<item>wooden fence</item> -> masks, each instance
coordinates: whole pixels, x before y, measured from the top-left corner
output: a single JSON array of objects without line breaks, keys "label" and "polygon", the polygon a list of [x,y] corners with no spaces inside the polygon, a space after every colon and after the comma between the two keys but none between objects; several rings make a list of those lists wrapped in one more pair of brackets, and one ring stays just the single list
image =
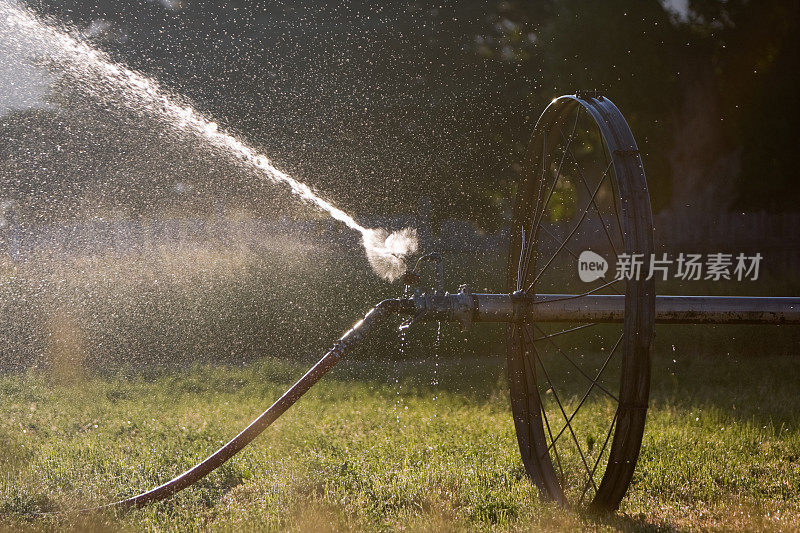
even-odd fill
[{"label": "wooden fence", "polygon": [[[292,237],[313,243],[350,247],[358,245],[359,236],[331,220],[285,220],[252,218],[234,219],[216,216],[204,218],[177,218],[133,221],[125,219],[42,225],[21,224],[11,220],[0,226],[0,256],[16,260],[39,254],[77,254],[124,253],[157,245],[172,246],[213,243],[252,246],[267,246],[274,236]],[[777,274],[800,278],[800,212],[772,213],[731,213],[680,215],[663,212],[654,217],[655,251],[671,253],[762,253],[764,266]],[[506,253],[509,232],[507,228],[492,232],[482,231],[469,221],[446,220],[433,229],[426,217],[385,217],[361,220],[366,226],[396,229],[407,226],[418,227],[424,249],[433,249],[448,253]],[[575,234],[570,242],[571,250],[582,250],[600,245],[605,236],[598,220],[585,219],[580,233]],[[548,230],[555,239],[563,239],[573,227],[574,221],[548,224]]]}]

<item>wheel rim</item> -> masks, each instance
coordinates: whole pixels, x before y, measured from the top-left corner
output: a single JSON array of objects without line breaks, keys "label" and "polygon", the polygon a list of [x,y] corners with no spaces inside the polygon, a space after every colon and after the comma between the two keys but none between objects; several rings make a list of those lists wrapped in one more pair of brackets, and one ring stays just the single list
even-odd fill
[{"label": "wheel rim", "polygon": [[[581,250],[590,249],[612,262],[618,254],[641,254],[646,259],[652,256],[652,217],[643,168],[631,130],[617,108],[607,98],[567,96],[554,100],[538,120],[530,146],[525,175],[516,194],[507,277],[509,290],[529,293],[625,294],[625,318],[621,324],[564,323],[560,324],[517,323],[507,326],[508,360],[512,407],[519,445],[526,471],[545,496],[561,503],[589,504],[599,509],[616,509],[630,484],[641,444],[649,393],[650,363],[649,353],[654,329],[654,282],[647,279],[646,263],[638,280],[616,280],[613,269],[589,284],[576,280],[577,257]],[[552,221],[567,220],[563,231]]]}]

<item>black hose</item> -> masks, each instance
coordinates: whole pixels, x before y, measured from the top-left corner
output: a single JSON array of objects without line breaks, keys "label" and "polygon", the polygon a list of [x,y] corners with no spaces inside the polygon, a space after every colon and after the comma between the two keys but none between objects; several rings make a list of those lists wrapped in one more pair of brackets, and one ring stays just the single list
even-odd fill
[{"label": "black hose", "polygon": [[141,507],[149,503],[163,500],[192,485],[219,467],[253,440],[278,418],[327,373],[352,347],[363,339],[371,327],[379,323],[388,315],[402,311],[413,312],[413,303],[407,299],[389,299],[381,302],[369,311],[362,320],[358,322],[336,342],[332,348],[300,379],[273,404],[234,438],[200,463],[169,481],[155,488],[132,497],[98,507],[84,510],[91,511],[113,508]]}]

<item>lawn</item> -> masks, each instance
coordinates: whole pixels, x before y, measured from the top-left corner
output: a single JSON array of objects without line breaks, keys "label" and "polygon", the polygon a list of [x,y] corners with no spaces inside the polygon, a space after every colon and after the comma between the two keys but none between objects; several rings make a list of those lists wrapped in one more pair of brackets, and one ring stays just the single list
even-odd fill
[{"label": "lawn", "polygon": [[759,356],[746,359],[697,354],[656,356],[651,410],[641,458],[632,488],[617,515],[597,516],[573,509],[563,510],[541,501],[522,471],[511,422],[503,360],[499,357],[466,360],[382,361],[363,350],[337,368],[250,447],[199,484],[162,503],[127,513],[55,514],[32,518],[29,513],[70,510],[125,497],[164,481],[195,463],[246,424],[303,372],[303,365],[268,359],[242,367],[206,366],[126,378],[90,377],[75,373],[52,378],[36,372],[0,377],[3,413],[0,423],[0,527],[10,530],[86,529],[175,530],[409,530],[648,529],[793,529],[800,521],[800,403],[797,392],[800,358]]}]

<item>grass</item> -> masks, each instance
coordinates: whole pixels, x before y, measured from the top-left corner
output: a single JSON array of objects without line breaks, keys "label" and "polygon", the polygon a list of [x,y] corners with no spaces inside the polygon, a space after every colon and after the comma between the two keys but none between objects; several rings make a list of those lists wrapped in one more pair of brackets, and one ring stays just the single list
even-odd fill
[{"label": "grass", "polygon": [[[757,356],[746,358],[663,353],[655,359],[651,409],[640,462],[631,489],[618,514],[599,516],[542,502],[524,474],[515,441],[502,358],[458,360],[379,361],[362,349],[328,376],[259,439],[215,473],[166,502],[127,513],[62,514],[31,518],[30,513],[74,509],[122,498],[158,484],[194,464],[245,425],[299,376],[305,366],[268,358],[244,367],[208,366],[122,378],[32,373],[0,376],[3,416],[0,422],[0,529],[151,530],[155,531],[244,530],[574,530],[795,529],[800,519],[800,401],[797,391],[800,358]],[[439,386],[430,385],[435,370]]]}]

